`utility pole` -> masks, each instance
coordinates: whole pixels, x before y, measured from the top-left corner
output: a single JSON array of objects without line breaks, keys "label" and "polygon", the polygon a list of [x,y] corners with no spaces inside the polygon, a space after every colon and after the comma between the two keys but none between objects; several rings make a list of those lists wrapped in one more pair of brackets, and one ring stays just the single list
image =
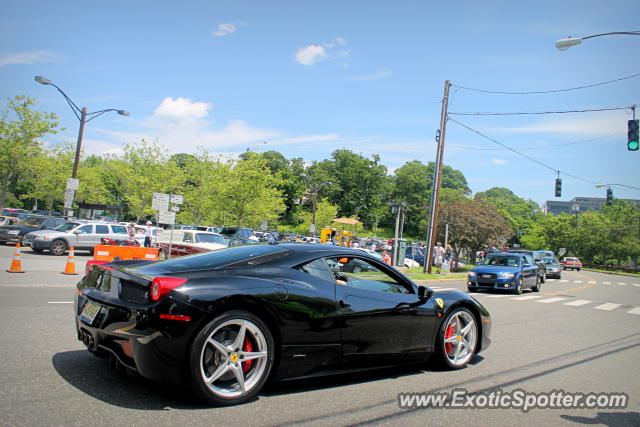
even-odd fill
[{"label": "utility pole", "polygon": [[432,273],[432,261],[434,243],[437,227],[437,213],[439,200],[440,186],[441,181],[443,156],[445,140],[448,103],[449,91],[451,84],[448,79],[444,85],[444,94],[442,104],[440,129],[436,139],[438,144],[437,149],[433,183],[430,208],[430,219],[426,242],[427,248],[425,252],[424,272]]}]

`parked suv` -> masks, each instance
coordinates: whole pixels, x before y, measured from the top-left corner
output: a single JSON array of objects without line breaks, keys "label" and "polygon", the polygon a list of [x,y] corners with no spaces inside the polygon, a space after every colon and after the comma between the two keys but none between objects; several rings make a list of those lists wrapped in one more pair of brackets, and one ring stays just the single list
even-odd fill
[{"label": "parked suv", "polygon": [[5,243],[18,243],[23,244],[23,240],[26,234],[38,230],[49,230],[66,223],[66,219],[46,216],[34,215],[28,215],[17,223],[0,227],[0,242]]},{"label": "parked suv", "polygon": [[75,249],[93,251],[94,246],[101,243],[101,238],[107,238],[115,240],[124,240],[128,239],[128,235],[126,227],[122,225],[102,222],[70,222],[51,230],[44,230],[32,232],[27,234],[24,239],[24,244],[30,246],[34,251],[39,252],[47,250],[53,255],[59,256],[64,254],[71,246]]}]

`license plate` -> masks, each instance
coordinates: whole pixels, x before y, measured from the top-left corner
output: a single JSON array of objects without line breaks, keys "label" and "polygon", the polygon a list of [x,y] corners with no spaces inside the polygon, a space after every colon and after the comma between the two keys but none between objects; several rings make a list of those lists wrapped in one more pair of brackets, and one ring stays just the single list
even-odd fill
[{"label": "license plate", "polygon": [[483,273],[482,278],[492,278],[492,276],[488,274],[484,274]]},{"label": "license plate", "polygon": [[81,313],[80,318],[82,320],[91,326],[96,317],[100,311],[102,307],[101,305],[91,301],[88,301]]}]

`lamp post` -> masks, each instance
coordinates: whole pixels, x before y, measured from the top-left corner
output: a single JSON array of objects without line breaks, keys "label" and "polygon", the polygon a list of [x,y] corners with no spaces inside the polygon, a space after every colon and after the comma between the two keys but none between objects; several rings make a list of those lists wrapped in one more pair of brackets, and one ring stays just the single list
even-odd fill
[{"label": "lamp post", "polygon": [[310,184],[311,191],[312,197],[312,222],[310,228],[310,233],[316,234],[315,218],[316,220],[316,210],[317,198],[319,190],[325,185],[331,185],[333,182],[323,182],[319,184]]},{"label": "lamp post", "polygon": [[130,112],[120,109],[106,109],[93,112],[88,112],[86,107],[80,108],[67,96],[65,92],[56,85],[48,78],[41,76],[35,76],[35,81],[44,85],[50,85],[56,88],[69,104],[80,123],[72,174],[73,179],[77,178],[77,173],[85,124],[89,121],[105,113],[114,111],[123,116],[129,116]]},{"label": "lamp post", "polygon": [[568,49],[573,46],[575,46],[582,43],[582,41],[587,39],[604,36],[611,35],[640,35],[640,31],[629,31],[627,32],[611,32],[599,34],[592,35],[584,37],[570,37],[562,39],[556,41],[555,45],[557,49],[563,51]]}]

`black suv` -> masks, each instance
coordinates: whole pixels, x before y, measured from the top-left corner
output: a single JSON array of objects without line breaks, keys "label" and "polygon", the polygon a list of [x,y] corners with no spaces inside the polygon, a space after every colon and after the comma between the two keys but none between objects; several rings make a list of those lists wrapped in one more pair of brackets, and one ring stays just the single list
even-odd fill
[{"label": "black suv", "polygon": [[28,215],[17,223],[6,226],[0,226],[0,243],[18,243],[22,244],[22,240],[27,233],[34,231],[52,229],[67,222],[64,218],[35,215]]}]

